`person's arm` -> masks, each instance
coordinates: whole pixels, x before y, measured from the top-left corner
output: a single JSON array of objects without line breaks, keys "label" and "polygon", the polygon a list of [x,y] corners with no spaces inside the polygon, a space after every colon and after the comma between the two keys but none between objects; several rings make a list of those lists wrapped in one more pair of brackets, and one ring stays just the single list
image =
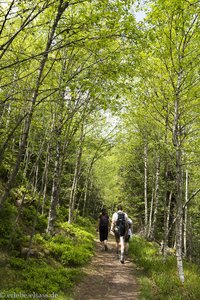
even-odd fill
[{"label": "person's arm", "polygon": [[115,224],[116,223],[115,219],[115,215],[113,214],[112,218],[110,231],[113,232],[114,232]]}]

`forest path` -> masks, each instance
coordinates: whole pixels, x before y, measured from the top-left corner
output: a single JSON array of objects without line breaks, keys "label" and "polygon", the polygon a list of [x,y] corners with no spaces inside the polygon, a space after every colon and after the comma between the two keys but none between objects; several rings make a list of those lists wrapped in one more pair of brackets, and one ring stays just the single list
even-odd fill
[{"label": "forest path", "polygon": [[124,299],[129,300],[137,300],[139,293],[139,288],[136,277],[136,272],[133,264],[129,258],[126,258],[124,264],[120,263],[116,256],[115,247],[115,243],[114,239],[110,234],[108,245],[109,248],[108,252],[102,250],[102,246],[98,240],[96,240],[96,252],[90,264],[85,267],[84,270],[85,275],[80,283],[76,287],[74,296],[72,300],[86,300],[113,299],[120,300]]}]

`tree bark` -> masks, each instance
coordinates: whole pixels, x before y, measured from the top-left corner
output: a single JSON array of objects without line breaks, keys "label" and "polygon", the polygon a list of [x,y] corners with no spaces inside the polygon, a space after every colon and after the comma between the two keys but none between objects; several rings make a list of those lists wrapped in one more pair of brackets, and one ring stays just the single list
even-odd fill
[{"label": "tree bark", "polygon": [[153,184],[152,191],[151,202],[149,215],[148,230],[147,237],[150,238],[150,236],[152,225],[153,214],[154,202],[154,194],[155,192],[154,187],[155,189],[154,184],[154,177],[153,179]]},{"label": "tree bark", "polygon": [[151,228],[150,233],[150,239],[153,240],[155,239],[155,231],[157,220],[158,204],[158,196],[159,184],[160,168],[160,157],[157,158],[156,169],[155,183],[154,196],[154,204],[153,219]]},{"label": "tree bark", "polygon": [[85,181],[84,191],[84,195],[83,204],[82,216],[85,217],[87,205],[88,187],[89,189],[90,177],[91,172],[93,165],[94,161],[93,159],[89,167],[87,177]]},{"label": "tree bark", "polygon": [[148,206],[147,189],[148,173],[148,148],[147,143],[145,140],[144,149],[144,201],[145,215],[144,232],[145,236],[147,236],[148,224]]},{"label": "tree bark", "polygon": [[173,138],[173,142],[175,147],[176,155],[176,214],[177,212],[176,221],[176,248],[177,266],[179,277],[181,282],[184,283],[183,257],[182,256],[182,234],[183,216],[182,191],[182,158],[181,139],[181,135],[179,121],[179,96],[180,84],[182,76],[182,72],[180,72],[178,79],[178,83],[175,100],[174,107],[174,119]]},{"label": "tree bark", "polygon": [[71,189],[69,205],[69,211],[68,222],[69,224],[73,222],[74,218],[74,213],[76,197],[78,181],[79,176],[80,172],[81,164],[82,150],[84,138],[84,134],[83,129],[84,129],[84,125],[82,122],[80,137],[79,144],[77,152],[77,155],[75,169],[73,181]]},{"label": "tree bark", "polygon": [[56,154],[56,155],[54,167],[54,172],[52,188],[51,200],[49,212],[48,221],[46,232],[51,234],[53,232],[54,224],[57,214],[56,210],[59,202],[59,189],[60,183],[59,185],[60,171],[60,160],[61,152],[60,154],[61,146],[60,138],[61,134],[61,128],[57,128],[56,133],[57,131],[56,137],[57,135]]},{"label": "tree bark", "polygon": [[[188,210],[186,205],[184,212],[184,228],[183,235],[184,239],[183,243],[184,247],[184,257],[188,256],[187,255],[187,226],[188,214]],[[185,185],[185,203],[187,203],[188,199],[188,170],[186,170]]]}]

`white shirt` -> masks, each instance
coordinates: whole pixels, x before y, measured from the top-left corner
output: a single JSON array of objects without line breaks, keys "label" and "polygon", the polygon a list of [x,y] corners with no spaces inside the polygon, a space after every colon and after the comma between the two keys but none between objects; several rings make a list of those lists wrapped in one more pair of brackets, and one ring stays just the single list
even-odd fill
[{"label": "white shirt", "polygon": [[114,213],[112,217],[112,224],[111,229],[113,229],[113,227],[115,224],[118,218],[118,213],[122,213],[123,212],[125,215],[125,220],[128,221],[128,215],[122,211],[120,210],[119,211]]}]

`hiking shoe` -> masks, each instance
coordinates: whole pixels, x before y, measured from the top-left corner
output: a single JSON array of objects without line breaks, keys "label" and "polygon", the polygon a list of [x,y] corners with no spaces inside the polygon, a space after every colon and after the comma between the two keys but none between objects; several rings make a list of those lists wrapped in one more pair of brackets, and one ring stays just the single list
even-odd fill
[{"label": "hiking shoe", "polygon": [[108,248],[106,244],[105,247],[105,251],[108,251]]}]

